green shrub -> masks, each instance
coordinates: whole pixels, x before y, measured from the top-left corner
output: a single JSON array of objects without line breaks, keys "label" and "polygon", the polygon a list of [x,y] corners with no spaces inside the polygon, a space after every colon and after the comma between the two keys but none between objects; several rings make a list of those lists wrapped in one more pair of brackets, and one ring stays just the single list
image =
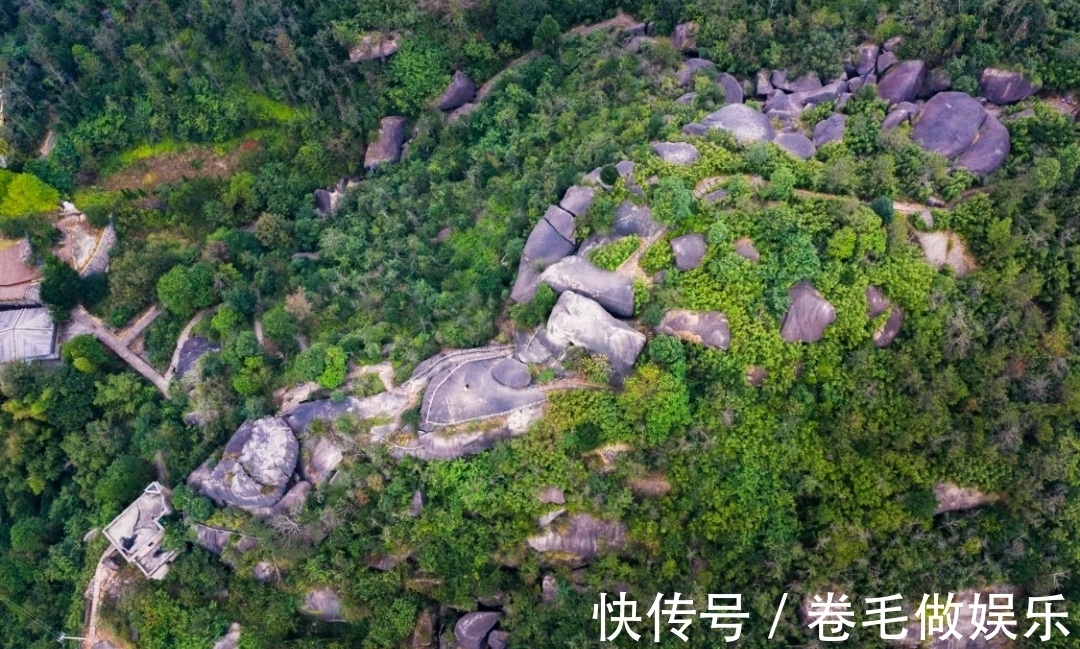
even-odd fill
[{"label": "green shrub", "polygon": [[602,245],[589,252],[589,260],[597,267],[611,271],[615,270],[625,262],[640,246],[640,239],[635,235],[630,235],[613,242]]},{"label": "green shrub", "polygon": [[641,258],[640,265],[645,272],[651,274],[670,267],[674,264],[674,257],[668,237],[664,237],[657,241],[647,250],[643,254]]}]

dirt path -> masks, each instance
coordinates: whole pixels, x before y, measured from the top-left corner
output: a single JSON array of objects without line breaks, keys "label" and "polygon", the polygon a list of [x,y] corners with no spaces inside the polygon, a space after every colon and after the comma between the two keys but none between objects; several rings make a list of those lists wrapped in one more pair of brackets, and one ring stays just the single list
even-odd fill
[{"label": "dirt path", "polygon": [[82,648],[91,649],[98,643],[98,622],[100,611],[100,603],[104,585],[115,573],[113,569],[105,563],[116,550],[110,545],[99,559],[95,573],[88,587],[90,592],[89,613],[85,630],[83,634]]},{"label": "dirt path", "polygon": [[114,191],[140,189],[148,189],[161,184],[174,183],[187,179],[198,177],[222,177],[230,175],[238,165],[243,151],[252,148],[251,144],[246,143],[222,155],[216,154],[212,148],[193,145],[179,151],[158,154],[135,162],[117,171],[106,178],[103,183],[105,190]]},{"label": "dirt path", "polygon": [[80,306],[72,311],[72,319],[79,324],[89,329],[96,338],[124,360],[133,369],[138,372],[157,387],[164,395],[168,396],[168,381],[143,359],[129,349],[121,340]]}]

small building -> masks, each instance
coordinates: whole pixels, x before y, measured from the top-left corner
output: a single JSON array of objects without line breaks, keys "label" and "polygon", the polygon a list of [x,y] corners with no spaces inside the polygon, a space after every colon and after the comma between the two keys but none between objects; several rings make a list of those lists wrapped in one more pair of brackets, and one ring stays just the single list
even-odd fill
[{"label": "small building", "polygon": [[0,240],[0,306],[10,307],[29,306],[36,306],[40,304],[39,291],[41,276],[39,269],[32,263],[32,251],[29,241],[25,238],[17,241],[7,240]]},{"label": "small building", "polygon": [[0,311],[0,364],[17,360],[24,361],[54,359],[58,357],[56,327],[45,308],[37,307]]},{"label": "small building", "polygon": [[111,522],[104,530],[104,534],[111,544],[129,563],[134,563],[149,579],[162,580],[168,572],[170,563],[179,555],[177,551],[166,552],[161,548],[165,535],[165,529],[160,523],[161,518],[172,513],[169,491],[155,481],[146,488],[141,496]]}]

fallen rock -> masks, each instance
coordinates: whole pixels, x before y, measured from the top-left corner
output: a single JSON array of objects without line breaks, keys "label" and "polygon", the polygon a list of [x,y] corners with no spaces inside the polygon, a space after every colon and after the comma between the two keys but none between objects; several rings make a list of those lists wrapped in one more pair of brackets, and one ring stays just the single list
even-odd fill
[{"label": "fallen rock", "polygon": [[684,134],[691,136],[702,137],[708,134],[709,128],[703,124],[694,122],[684,125],[680,131]]},{"label": "fallen rock", "polygon": [[969,274],[976,266],[975,261],[967,251],[964,241],[955,233],[950,231],[920,232],[916,231],[915,235],[923,249],[926,262],[932,266],[939,269],[945,266],[949,266],[957,277],[963,277]]},{"label": "fallen rock", "polygon": [[800,108],[808,108],[823,103],[836,100],[840,94],[848,90],[848,85],[846,81],[836,81],[812,90],[798,92],[791,95],[792,100],[798,104]]},{"label": "fallen rock", "polygon": [[232,535],[228,532],[200,524],[195,524],[193,528],[195,532],[195,543],[201,547],[218,556],[221,556],[225,549],[229,546]]},{"label": "fallen rock", "polygon": [[462,649],[483,649],[487,635],[498,622],[501,614],[497,612],[482,611],[469,613],[459,619],[454,628],[454,635],[457,645]]},{"label": "fallen rock", "polygon": [[789,92],[794,93],[810,91],[818,89],[822,87],[820,79],[815,72],[808,72],[793,81],[788,81],[786,70],[773,71],[771,78],[771,82],[774,87]]},{"label": "fallen rock", "polygon": [[813,142],[815,146],[820,147],[827,143],[842,141],[844,135],[846,122],[846,116],[842,114],[835,114],[815,124]]},{"label": "fallen rock", "polygon": [[770,81],[769,72],[765,69],[758,71],[756,78],[756,83],[755,88],[757,96],[766,96],[774,91],[774,87]]},{"label": "fallen rock", "polygon": [[527,387],[532,381],[528,366],[523,363],[512,358],[507,357],[497,362],[492,369],[492,375],[497,382],[505,386],[517,389],[522,389]]},{"label": "fallen rock", "polygon": [[882,77],[878,85],[878,96],[891,104],[907,101],[913,101],[924,84],[926,68],[925,62],[921,60],[908,60],[895,65]]},{"label": "fallen rock", "polygon": [[368,32],[363,35],[358,43],[349,49],[349,59],[353,64],[361,61],[386,58],[400,50],[399,40],[401,36],[396,32],[385,34],[381,32]]},{"label": "fallen rock", "polygon": [[240,640],[242,628],[240,624],[235,622],[230,624],[226,634],[215,642],[212,649],[237,649]]},{"label": "fallen rock", "polygon": [[592,353],[606,355],[618,379],[628,374],[645,344],[645,336],[626,324],[612,317],[599,303],[571,291],[564,291],[560,297],[549,318],[547,328],[553,338],[564,340],[585,348]]},{"label": "fallen rock", "polygon": [[386,164],[396,163],[400,160],[402,146],[404,142],[407,124],[407,118],[399,116],[384,117],[381,121],[377,140],[368,147],[365,157],[364,165],[366,169],[374,169]]},{"label": "fallen rock", "polygon": [[700,265],[707,251],[707,246],[704,236],[698,232],[671,239],[670,244],[675,257],[675,265],[678,270],[683,271],[693,270]]},{"label": "fallen rock", "polygon": [[948,91],[937,94],[924,104],[921,113],[912,126],[912,139],[926,150],[939,154],[949,159],[953,159],[962,153],[972,144],[986,116],[985,111],[980,103],[963,92]]},{"label": "fallen rock", "polygon": [[989,175],[1001,167],[1010,152],[1010,138],[1008,130],[992,115],[987,115],[981,127],[973,144],[964,151],[957,160],[957,165],[979,176]]},{"label": "fallen rock", "polygon": [[918,107],[908,102],[904,102],[894,105],[893,110],[887,115],[882,124],[882,130],[889,130],[897,127],[907,122],[918,113]]},{"label": "fallen rock", "polygon": [[303,439],[300,468],[300,474],[306,480],[317,485],[321,485],[328,481],[336,468],[342,461],[344,457],[342,446],[329,435],[310,435]]},{"label": "fallen rock", "polygon": [[744,99],[744,93],[741,85],[736,78],[726,72],[721,72],[717,77],[716,81],[724,88],[726,104],[741,104]]},{"label": "fallen rock", "polygon": [[437,109],[444,111],[450,111],[458,108],[471,101],[475,98],[477,88],[475,82],[466,74],[459,70],[454,72],[451,82],[439,99],[437,103]]},{"label": "fallen rock", "polygon": [[789,289],[789,298],[790,306],[781,323],[781,337],[788,342],[799,342],[812,343],[821,339],[826,329],[836,318],[835,308],[808,282],[799,282]]},{"label": "fallen rock", "polygon": [[582,216],[586,213],[594,198],[595,193],[593,188],[582,186],[571,186],[566,191],[563,198],[560,202],[560,207],[564,210],[573,215],[578,217]]},{"label": "fallen rock", "polygon": [[409,649],[434,649],[434,639],[435,627],[433,617],[430,610],[424,609],[417,618],[412,635]]},{"label": "fallen rock", "polygon": [[327,622],[339,622],[344,621],[343,612],[343,605],[338,594],[330,588],[317,588],[309,591],[305,594],[304,603],[300,610],[305,614],[316,619]]},{"label": "fallen rock", "polygon": [[539,552],[556,552],[569,555],[579,562],[589,562],[608,550],[621,548],[626,542],[626,527],[621,521],[608,522],[597,519],[588,514],[578,514],[573,516],[565,523],[549,528],[541,534],[529,538],[527,542],[530,547]]},{"label": "fallen rock", "polygon": [[981,73],[979,83],[980,95],[995,104],[1002,105],[1014,103],[1027,98],[1034,94],[1038,88],[1035,84],[1018,72],[988,68]]},{"label": "fallen rock", "polygon": [[783,119],[796,119],[802,114],[804,105],[799,94],[787,94],[781,91],[777,91],[772,96],[767,99],[762,108],[763,112],[770,118]]},{"label": "fallen rock", "polygon": [[895,53],[891,52],[885,52],[877,57],[877,70],[880,75],[885,72],[899,61]]},{"label": "fallen rock", "polygon": [[296,468],[299,451],[299,445],[291,429],[283,420],[273,417],[266,417],[258,420],[245,422],[237,431],[226,445],[222,458],[208,475],[201,479],[198,488],[202,494],[220,503],[229,504],[244,508],[272,507],[284,496],[286,485]]},{"label": "fallen rock", "polygon": [[775,137],[776,132],[769,118],[765,115],[744,104],[730,104],[707,116],[702,123],[707,127],[720,129],[731,133],[741,143],[745,144],[760,141],[769,141]]},{"label": "fallen rock", "polygon": [[730,333],[728,321],[726,315],[720,312],[713,311],[705,312],[696,312],[679,309],[667,311],[657,329],[657,332],[674,336],[682,340],[724,350],[729,349],[730,339]]},{"label": "fallen rock", "polygon": [[488,637],[488,645],[489,649],[506,649],[508,640],[510,634],[507,632],[499,630],[491,631]]},{"label": "fallen rock", "polygon": [[259,562],[253,567],[252,574],[254,580],[260,583],[267,583],[278,573],[270,562],[262,561],[264,562]]},{"label": "fallen rock", "polygon": [[949,90],[951,87],[951,80],[947,72],[940,68],[935,68],[927,73],[924,83],[923,90],[924,94],[932,95]]},{"label": "fallen rock", "polygon": [[716,68],[716,64],[709,60],[698,58],[690,58],[683,62],[678,71],[678,80],[680,85],[687,86],[692,84],[694,76],[700,71],[705,71],[711,74]]},{"label": "fallen rock", "polygon": [[696,22],[687,22],[676,25],[672,37],[672,44],[677,51],[686,52],[697,51],[697,33],[698,27]]},{"label": "fallen rock", "polygon": [[891,307],[889,315],[885,323],[880,326],[872,335],[872,339],[876,347],[881,348],[888,346],[898,335],[902,325],[903,313],[898,305],[892,305],[878,287],[868,286],[865,293],[868,305],[868,315],[869,319],[875,319]]},{"label": "fallen rock", "polygon": [[898,46],[902,43],[904,37],[900,36],[895,36],[885,41],[881,48],[887,52],[894,52]]},{"label": "fallen rock", "polygon": [[734,246],[736,254],[747,259],[752,263],[756,263],[760,260],[760,255],[749,238],[740,238],[734,242]]},{"label": "fallen rock", "polygon": [[[865,81],[863,77],[858,77],[848,80],[848,90],[851,94],[855,92],[865,84]],[[839,106],[836,107],[839,109]]]},{"label": "fallen rock", "polygon": [[810,159],[816,152],[816,148],[813,142],[803,134],[799,133],[780,133],[775,136],[773,142],[783,150],[795,157],[804,160]]},{"label": "fallen rock", "polygon": [[546,486],[541,489],[538,495],[538,500],[544,504],[554,504],[561,505],[566,503],[564,493],[560,488],[552,486]]},{"label": "fallen rock", "polygon": [[858,51],[858,61],[855,65],[856,74],[860,76],[866,75],[874,72],[879,54],[879,49],[877,45],[872,43],[859,46]]},{"label": "fallen rock", "polygon": [[558,293],[573,291],[597,302],[614,315],[630,318],[634,313],[634,300],[633,281],[630,277],[599,268],[580,256],[575,255],[568,257],[546,269],[540,276],[540,281],[547,284]]},{"label": "fallen rock", "polygon": [[961,511],[979,507],[993,499],[976,488],[964,488],[952,483],[940,482],[934,485],[933,490],[938,503],[935,515],[953,511]]},{"label": "fallen rock", "polygon": [[519,331],[515,331],[514,335],[515,355],[521,362],[529,364],[539,364],[544,363],[552,357],[551,353],[535,333],[531,334]]},{"label": "fallen rock", "polygon": [[670,143],[669,141],[664,143],[656,143],[652,145],[653,150],[660,158],[669,163],[687,165],[695,163],[700,157],[697,148],[692,144],[681,142]]},{"label": "fallen rock", "polygon": [[618,237],[634,235],[646,240],[663,230],[663,226],[653,219],[651,209],[647,206],[639,206],[629,201],[625,201],[616,207],[612,233]]}]

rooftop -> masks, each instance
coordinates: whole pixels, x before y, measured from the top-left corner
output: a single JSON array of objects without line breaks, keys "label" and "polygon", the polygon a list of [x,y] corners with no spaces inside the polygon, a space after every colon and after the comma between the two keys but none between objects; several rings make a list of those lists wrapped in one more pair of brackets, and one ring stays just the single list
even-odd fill
[{"label": "rooftop", "polygon": [[133,563],[150,579],[162,579],[168,571],[168,564],[177,556],[178,552],[165,552],[160,548],[165,535],[164,527],[159,522],[160,518],[172,513],[168,491],[157,482],[152,482],[137,499],[104,529],[104,534],[115,548],[128,562]]},{"label": "rooftop", "polygon": [[45,308],[37,307],[4,311],[0,311],[0,364],[16,360],[30,360],[55,358],[57,354],[56,335],[56,328]]}]

